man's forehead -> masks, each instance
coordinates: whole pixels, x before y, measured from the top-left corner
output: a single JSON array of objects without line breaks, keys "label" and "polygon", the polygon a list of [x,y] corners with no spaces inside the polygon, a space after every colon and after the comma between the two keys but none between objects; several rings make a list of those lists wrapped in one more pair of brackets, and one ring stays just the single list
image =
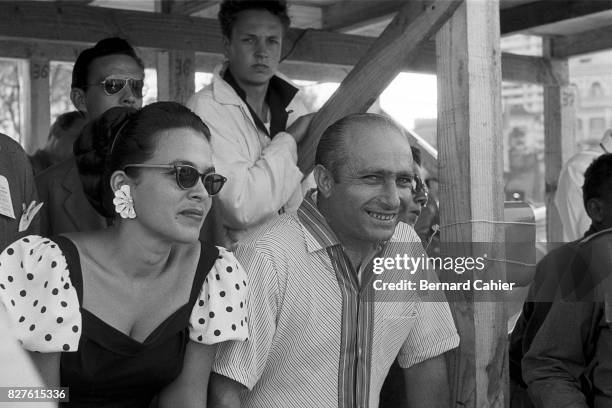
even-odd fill
[{"label": "man's forehead", "polygon": [[280,18],[266,10],[254,9],[246,10],[239,13],[232,28],[234,32],[243,33],[247,33],[264,31],[282,35],[283,26]]},{"label": "man's forehead", "polygon": [[353,169],[377,168],[394,172],[405,171],[412,172],[413,162],[410,146],[405,135],[404,135],[395,127],[379,123],[367,123],[360,126],[354,125],[352,129],[346,129],[350,132],[345,137],[345,146],[349,165],[353,161]]},{"label": "man's forehead", "polygon": [[140,78],[144,78],[144,70],[140,67],[135,59],[130,56],[121,54],[114,54],[96,58],[91,62],[89,71],[90,75],[102,77],[101,79],[111,75],[122,75],[130,77]]}]

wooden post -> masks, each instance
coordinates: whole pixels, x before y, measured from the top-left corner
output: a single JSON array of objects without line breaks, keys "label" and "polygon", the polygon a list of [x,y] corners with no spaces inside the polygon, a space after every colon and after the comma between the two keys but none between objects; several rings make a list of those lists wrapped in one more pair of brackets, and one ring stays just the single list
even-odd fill
[{"label": "wooden post", "polygon": [[[181,103],[185,103],[189,97],[193,95],[195,91],[195,65],[196,59],[194,51],[178,50],[171,49],[171,50],[159,52],[157,62],[158,101],[173,101]],[[174,6],[176,5],[174,1],[168,0],[162,0],[155,3],[156,11],[163,13],[170,13]]]},{"label": "wooden post", "polygon": [[23,83],[22,91],[24,96],[22,106],[24,110],[22,117],[22,143],[26,151],[31,154],[46,144],[50,127],[50,107],[49,60],[45,59],[32,59],[24,62],[22,73]]},{"label": "wooden post", "polygon": [[195,90],[195,53],[190,51],[163,51],[158,53],[157,68],[158,100],[160,101],[167,100],[185,103],[190,96],[194,94]]},{"label": "wooden post", "polygon": [[[481,256],[484,248],[490,258],[503,259],[504,225],[497,222],[503,221],[503,180],[502,151],[499,1],[466,0],[436,36],[438,81],[438,130],[442,256]],[[454,291],[447,294],[461,340],[460,347],[449,355],[448,361],[451,386],[451,407],[503,407],[507,398],[507,327],[503,295],[490,291]],[[505,269],[503,263],[490,261],[482,272],[473,274],[473,278],[505,281]],[[442,272],[439,279],[452,282],[460,277],[452,272]]]},{"label": "wooden post", "polygon": [[547,59],[556,80],[554,83],[544,84],[544,120],[545,142],[545,188],[547,241],[551,243],[563,241],[563,229],[560,217],[554,202],[554,197],[556,192],[559,175],[562,167],[575,152],[575,132],[574,128],[575,116],[576,90],[570,86],[568,64],[567,59],[555,59],[553,54],[554,44],[554,39],[543,39],[543,54]]}]

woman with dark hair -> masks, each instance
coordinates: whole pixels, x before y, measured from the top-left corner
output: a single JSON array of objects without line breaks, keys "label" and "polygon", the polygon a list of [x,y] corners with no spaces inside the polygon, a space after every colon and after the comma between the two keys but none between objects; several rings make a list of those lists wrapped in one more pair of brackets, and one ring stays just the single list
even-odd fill
[{"label": "woman with dark hair", "polygon": [[110,407],[148,407],[156,396],[160,407],[204,407],[206,402],[207,383],[216,343],[229,340],[246,340],[248,333],[246,318],[246,275],[230,252],[198,241],[203,221],[211,205],[211,199],[223,186],[225,178],[214,171],[207,127],[197,116],[179,103],[158,102],[139,110],[121,107],[113,108],[87,126],[75,146],[79,171],[87,197],[98,212],[109,219],[109,227],[102,230],[67,234],[48,239],[31,235],[13,243],[0,256],[0,307],[5,307],[17,337],[32,356],[48,385],[70,387],[70,402],[65,406]]}]

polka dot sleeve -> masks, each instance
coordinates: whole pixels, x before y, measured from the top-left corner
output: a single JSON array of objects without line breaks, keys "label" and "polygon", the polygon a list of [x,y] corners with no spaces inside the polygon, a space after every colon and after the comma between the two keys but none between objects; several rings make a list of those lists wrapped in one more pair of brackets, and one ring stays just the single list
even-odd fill
[{"label": "polka dot sleeve", "polygon": [[219,246],[219,256],[204,282],[199,297],[194,306],[190,320],[190,340],[205,344],[213,344],[229,340],[245,341],[248,337],[247,312],[246,300],[247,296],[247,275],[232,253]]},{"label": "polka dot sleeve", "polygon": [[21,343],[24,348],[31,351],[46,352],[76,351],[81,331],[81,318],[76,290],[72,285],[67,268],[66,259],[57,245],[53,241],[39,236],[31,235],[14,242],[0,254],[0,301],[7,310],[13,334]]}]

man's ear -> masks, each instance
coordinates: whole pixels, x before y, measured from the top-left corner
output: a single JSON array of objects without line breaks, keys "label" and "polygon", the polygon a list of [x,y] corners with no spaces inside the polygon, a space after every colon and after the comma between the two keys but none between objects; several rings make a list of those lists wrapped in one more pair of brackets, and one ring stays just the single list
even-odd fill
[{"label": "man's ear", "polygon": [[597,198],[592,198],[587,201],[585,207],[586,211],[588,215],[591,219],[593,223],[598,223],[603,221],[604,215],[604,210],[603,206],[604,204],[602,200]]},{"label": "man's ear", "polygon": [[78,88],[72,88],[70,94],[70,98],[73,104],[78,111],[83,113],[87,113],[86,99],[85,90]]},{"label": "man's ear", "polygon": [[330,196],[335,182],[332,173],[323,166],[319,164],[315,166],[313,172],[315,181],[317,185],[318,191],[326,198]]},{"label": "man's ear", "polygon": [[225,36],[223,36],[222,39],[223,49],[223,53],[226,59],[229,59],[229,51],[231,40],[231,39]]}]

